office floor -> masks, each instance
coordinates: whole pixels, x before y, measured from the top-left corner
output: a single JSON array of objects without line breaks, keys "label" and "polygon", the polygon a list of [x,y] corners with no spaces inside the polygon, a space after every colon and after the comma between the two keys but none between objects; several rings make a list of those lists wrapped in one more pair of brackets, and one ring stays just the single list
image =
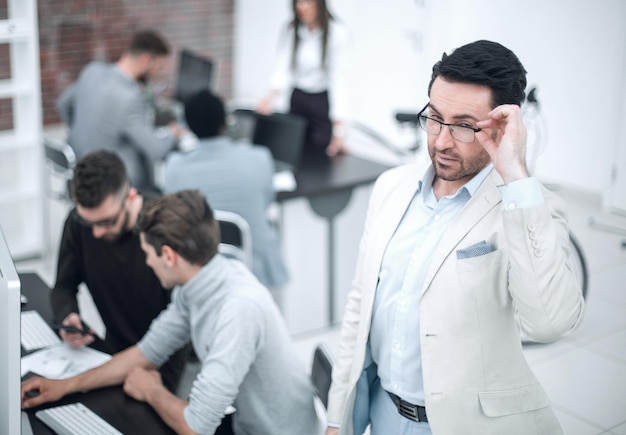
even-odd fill
[{"label": "office floor", "polygon": [[[593,198],[569,192],[560,192],[568,203],[571,228],[584,249],[589,269],[589,288],[586,317],[581,327],[571,335],[555,343],[544,345],[525,345],[525,354],[533,369],[551,397],[555,411],[567,435],[626,435],[626,284],[626,250],[621,244],[626,238],[626,231],[620,235],[599,228],[608,225],[615,225],[626,230],[626,218],[608,214],[600,211],[600,202]],[[56,254],[64,217],[67,211],[67,206],[56,201],[50,201],[50,255],[40,259],[21,261],[16,264],[19,271],[36,271],[50,285],[55,277]],[[332,352],[336,350],[339,337],[338,326],[293,336],[296,348],[304,363],[309,365],[315,343],[325,342]],[[84,294],[81,301],[85,315],[91,323],[101,328],[91,302]],[[591,217],[597,222],[593,226],[589,224]]]}]

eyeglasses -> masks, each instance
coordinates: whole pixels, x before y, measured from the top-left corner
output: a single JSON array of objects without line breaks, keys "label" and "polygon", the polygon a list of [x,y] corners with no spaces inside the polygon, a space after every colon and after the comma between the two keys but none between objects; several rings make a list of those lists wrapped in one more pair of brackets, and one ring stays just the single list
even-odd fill
[{"label": "eyeglasses", "polygon": [[470,125],[445,123],[433,118],[421,114],[429,107],[428,103],[418,114],[418,118],[420,127],[429,134],[434,135],[439,135],[443,127],[444,126],[448,126],[451,136],[456,140],[463,143],[472,143],[475,139],[475,133],[480,131],[483,129],[471,127]]},{"label": "eyeglasses", "polygon": [[119,221],[120,217],[126,209],[126,201],[127,193],[123,197],[124,199],[121,204],[120,209],[113,217],[94,222],[89,221],[83,218],[76,212],[74,215],[75,220],[81,225],[89,228],[96,227],[106,228],[110,228],[116,225]]}]

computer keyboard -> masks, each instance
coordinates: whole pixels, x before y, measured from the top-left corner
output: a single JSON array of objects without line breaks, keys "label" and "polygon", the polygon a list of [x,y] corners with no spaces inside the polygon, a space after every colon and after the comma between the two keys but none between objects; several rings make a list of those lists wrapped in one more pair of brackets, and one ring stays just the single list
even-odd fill
[{"label": "computer keyboard", "polygon": [[94,435],[120,435],[123,433],[116,429],[90,409],[81,403],[73,403],[37,411],[35,415],[59,435],[83,435],[87,434]]},{"label": "computer keyboard", "polygon": [[21,346],[27,351],[43,348],[52,345],[60,343],[60,339],[52,329],[45,321],[37,311],[31,310],[33,311],[25,311],[21,313]]}]

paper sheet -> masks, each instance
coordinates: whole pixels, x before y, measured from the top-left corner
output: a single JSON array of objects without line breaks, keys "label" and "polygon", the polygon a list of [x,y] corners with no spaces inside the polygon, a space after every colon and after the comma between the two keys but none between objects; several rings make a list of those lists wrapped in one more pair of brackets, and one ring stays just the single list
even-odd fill
[{"label": "paper sheet", "polygon": [[297,185],[293,172],[286,170],[278,172],[275,172],[273,176],[273,184],[274,190],[278,192],[283,191],[292,191],[296,189]]},{"label": "paper sheet", "polygon": [[65,343],[61,343],[38,351],[21,358],[21,373],[23,377],[27,372],[32,372],[41,376],[52,379],[63,379],[71,377],[103,364],[112,358],[109,354],[87,347],[75,349]]}]

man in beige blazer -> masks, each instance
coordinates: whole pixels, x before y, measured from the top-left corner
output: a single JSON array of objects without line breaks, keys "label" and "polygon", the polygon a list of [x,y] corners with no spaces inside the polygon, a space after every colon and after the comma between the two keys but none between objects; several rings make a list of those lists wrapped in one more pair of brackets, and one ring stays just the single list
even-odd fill
[{"label": "man in beige blazer", "polygon": [[419,115],[420,126],[428,133],[428,149],[433,165],[422,175],[413,164],[392,169],[379,178],[372,193],[359,253],[356,275],[346,308],[329,401],[327,434],[361,434],[370,423],[371,434],[481,434],[562,434],[546,394],[529,367],[522,352],[520,332],[536,341],[551,342],[569,333],[581,323],[584,310],[582,291],[571,265],[564,203],[529,175],[525,162],[526,133],[520,111],[526,85],[526,72],[514,53],[495,42],[477,41],[454,50],[434,66],[429,91],[429,102]]}]

